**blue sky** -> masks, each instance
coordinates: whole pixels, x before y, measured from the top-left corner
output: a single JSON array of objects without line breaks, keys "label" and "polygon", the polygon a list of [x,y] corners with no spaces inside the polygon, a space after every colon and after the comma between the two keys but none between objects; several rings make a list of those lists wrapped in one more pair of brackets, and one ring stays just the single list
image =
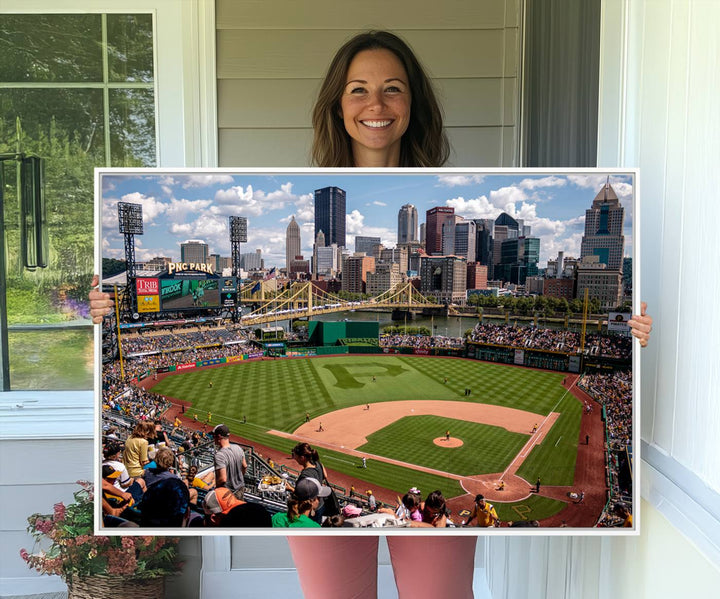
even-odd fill
[{"label": "blue sky", "polygon": [[[209,245],[210,252],[229,256],[228,218],[231,214],[248,218],[248,243],[241,245],[241,252],[262,251],[266,266],[284,267],[285,263],[285,230],[293,214],[301,227],[302,253],[310,258],[314,232],[313,191],[331,185],[345,189],[347,197],[347,246],[354,251],[354,235],[378,236],[387,247],[394,247],[397,240],[397,213],[402,204],[415,204],[420,223],[425,222],[425,212],[435,206],[453,206],[456,213],[467,218],[495,218],[504,211],[531,226],[532,235],[541,239],[541,268],[561,250],[568,256],[579,256],[585,212],[608,176],[600,172],[530,174],[519,171],[496,174],[447,172],[421,173],[375,172],[333,173],[316,171],[248,174],[226,171],[149,172],[135,171],[125,173],[114,172],[102,174],[102,257],[123,259],[123,242],[118,230],[116,203],[121,200],[143,205],[144,234],[136,237],[136,256],[141,262],[156,256],[169,256],[179,261],[181,241],[200,238]],[[632,175],[612,173],[610,182],[625,208],[625,256],[632,255]]]}]

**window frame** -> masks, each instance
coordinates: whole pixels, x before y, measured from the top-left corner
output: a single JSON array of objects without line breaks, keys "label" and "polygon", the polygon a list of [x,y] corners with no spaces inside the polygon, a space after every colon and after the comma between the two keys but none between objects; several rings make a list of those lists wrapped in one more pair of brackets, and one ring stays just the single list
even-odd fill
[{"label": "window frame", "polygon": [[[152,14],[153,30],[155,113],[157,167],[209,167],[217,165],[217,130],[215,70],[215,3],[201,0],[189,0],[179,3],[175,0],[129,0],[120,7],[110,0],[96,0],[81,8],[76,0],[26,0],[22,3],[0,0],[0,14],[83,14],[94,13],[117,14]],[[92,438],[94,426],[92,390],[70,392],[60,391],[12,391],[0,391],[0,405],[3,409],[4,424],[0,431],[0,439],[38,438],[37,422],[27,416],[27,405],[42,408],[48,422],[63,422],[61,427],[54,426],[42,431],[42,438]],[[95,327],[95,359],[99,360],[99,327]],[[95,243],[95,272],[100,266],[99,246]],[[96,372],[94,384],[98,385]]]}]

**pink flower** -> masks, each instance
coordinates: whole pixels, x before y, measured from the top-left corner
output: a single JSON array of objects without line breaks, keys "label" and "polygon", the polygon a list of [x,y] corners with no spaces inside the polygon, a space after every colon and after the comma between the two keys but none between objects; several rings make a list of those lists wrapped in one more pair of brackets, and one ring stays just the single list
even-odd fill
[{"label": "pink flower", "polygon": [[108,550],[107,554],[108,560],[107,570],[109,574],[120,575],[126,575],[134,573],[137,563],[134,552],[122,549],[113,549]]},{"label": "pink flower", "polygon": [[128,549],[134,549],[135,547],[135,543],[133,539],[133,538],[125,536],[126,537],[122,537],[121,544],[123,548]]},{"label": "pink flower", "polygon": [[22,559],[26,562],[28,562],[30,557],[30,556],[26,549],[25,550],[24,548],[20,550],[20,555]]},{"label": "pink flower", "polygon": [[35,522],[35,527],[39,532],[43,534],[47,534],[53,527],[52,521],[40,518]]},{"label": "pink flower", "polygon": [[57,522],[64,521],[66,514],[66,506],[61,502],[54,505],[54,520]]}]

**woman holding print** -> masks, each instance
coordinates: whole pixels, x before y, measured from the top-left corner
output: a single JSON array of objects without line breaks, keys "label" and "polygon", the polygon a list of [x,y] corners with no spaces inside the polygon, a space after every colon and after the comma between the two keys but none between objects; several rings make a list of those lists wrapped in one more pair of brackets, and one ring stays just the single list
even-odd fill
[{"label": "woman holding print", "polygon": [[[442,167],[449,157],[449,145],[442,126],[442,114],[429,78],[408,45],[394,34],[383,31],[372,31],[355,36],[342,46],[333,58],[321,87],[312,117],[314,132],[312,155],[314,165],[322,167]],[[377,596],[377,562],[378,540],[377,536],[324,536],[319,535],[290,537],[289,542],[305,596],[314,599],[370,599]],[[473,597],[472,585],[476,536],[416,536],[409,531],[408,535],[387,537],[399,598],[446,597],[469,599]],[[107,294],[94,290],[90,295],[92,320],[98,323],[113,304]],[[644,347],[647,343],[652,321],[644,312],[630,321],[633,333]],[[353,557],[350,567],[345,568],[327,567],[340,555]],[[432,568],[422,567],[430,555],[432,559]]]}]

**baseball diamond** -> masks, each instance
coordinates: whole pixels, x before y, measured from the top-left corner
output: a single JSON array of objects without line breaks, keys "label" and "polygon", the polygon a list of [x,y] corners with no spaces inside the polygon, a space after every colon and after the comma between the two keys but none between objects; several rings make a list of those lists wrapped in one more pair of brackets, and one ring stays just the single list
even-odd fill
[{"label": "baseball diamond", "polygon": [[[424,490],[441,489],[455,513],[470,508],[475,493],[482,493],[494,503],[501,520],[541,520],[543,525],[593,526],[604,504],[604,461],[601,447],[594,451],[584,443],[586,433],[601,438],[602,424],[598,412],[583,413],[588,397],[575,387],[577,377],[566,374],[460,358],[374,354],[269,360],[261,359],[207,367],[174,374],[161,374],[156,381],[147,379],[141,384],[185,407],[184,420],[192,423],[193,415],[211,412],[214,418],[228,424],[233,434],[261,449],[262,453],[282,464],[295,442],[306,441],[317,447],[334,480],[358,488],[373,488],[378,497],[391,503],[413,485]],[[589,499],[580,507],[568,497],[582,488]],[[541,493],[534,493],[535,480],[542,479]]]}]

